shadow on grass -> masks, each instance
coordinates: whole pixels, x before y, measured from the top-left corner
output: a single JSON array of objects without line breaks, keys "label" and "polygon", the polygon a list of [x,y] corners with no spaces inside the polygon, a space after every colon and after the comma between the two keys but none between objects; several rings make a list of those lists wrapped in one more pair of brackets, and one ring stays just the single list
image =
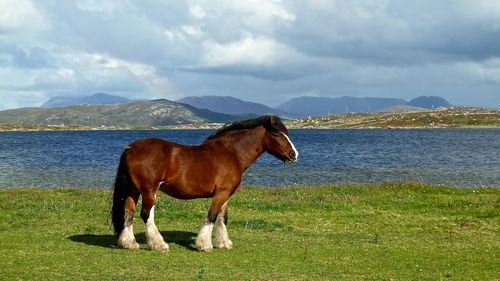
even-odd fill
[{"label": "shadow on grass", "polygon": [[[114,235],[85,234],[69,236],[68,239],[75,242],[96,246],[108,248],[116,248],[116,239]],[[197,251],[197,250],[194,246],[194,239],[197,234],[192,232],[182,231],[163,231],[161,233],[167,243],[173,243],[183,247],[189,250]],[[144,231],[141,233],[137,233],[135,234],[137,242],[140,244],[146,244]]]}]

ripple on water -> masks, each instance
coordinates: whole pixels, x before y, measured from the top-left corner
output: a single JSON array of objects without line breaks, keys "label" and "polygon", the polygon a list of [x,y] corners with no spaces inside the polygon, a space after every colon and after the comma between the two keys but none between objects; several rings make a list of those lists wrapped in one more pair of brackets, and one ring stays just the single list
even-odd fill
[{"label": "ripple on water", "polygon": [[[500,129],[416,129],[394,130],[375,129],[359,130],[340,130],[291,130],[291,138],[300,153],[299,163],[291,165],[284,165],[278,160],[269,155],[263,155],[245,174],[243,183],[260,186],[276,186],[296,184],[307,184],[311,185],[340,182],[418,181],[427,183],[460,186],[499,186],[500,177]],[[0,186],[5,187],[36,186],[43,187],[67,186],[90,187],[112,187],[117,165],[122,148],[132,141],[145,137],[158,137],[186,144],[197,144],[204,140],[212,131],[208,130],[165,130],[161,131],[82,131],[60,132],[0,132]]]}]

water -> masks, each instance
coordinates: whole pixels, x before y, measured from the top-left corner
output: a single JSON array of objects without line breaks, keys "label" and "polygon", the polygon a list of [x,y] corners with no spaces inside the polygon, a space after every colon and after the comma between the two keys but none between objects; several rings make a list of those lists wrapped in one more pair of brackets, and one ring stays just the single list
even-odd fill
[{"label": "water", "polygon": [[[261,186],[276,186],[296,184],[318,184],[348,182],[413,181],[437,184],[471,187],[480,186],[500,186],[500,129],[406,129],[400,130],[369,129],[365,130],[291,130],[291,137],[300,154],[298,164],[286,165],[266,153],[245,174],[243,183]],[[204,140],[212,131],[208,130],[166,130],[162,131],[82,131],[60,132],[0,132],[0,187],[23,187],[27,186],[46,187],[112,187],[118,162],[123,147],[137,139],[147,137],[158,137],[185,144],[197,144]]]}]

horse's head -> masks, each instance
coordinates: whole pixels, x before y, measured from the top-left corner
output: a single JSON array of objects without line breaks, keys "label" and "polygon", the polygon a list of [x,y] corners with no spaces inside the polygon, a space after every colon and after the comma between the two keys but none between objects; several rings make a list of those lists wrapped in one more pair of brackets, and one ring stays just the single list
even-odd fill
[{"label": "horse's head", "polygon": [[266,134],[263,142],[265,150],[277,158],[287,163],[293,163],[297,161],[299,154],[294,145],[289,138],[289,134],[287,129],[281,121],[279,117],[275,116],[269,116],[269,121],[265,125],[266,130]]}]

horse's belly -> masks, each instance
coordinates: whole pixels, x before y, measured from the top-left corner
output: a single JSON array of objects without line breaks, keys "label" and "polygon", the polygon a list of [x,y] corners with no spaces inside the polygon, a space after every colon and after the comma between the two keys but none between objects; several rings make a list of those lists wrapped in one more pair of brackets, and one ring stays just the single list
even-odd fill
[{"label": "horse's belly", "polygon": [[205,198],[209,198],[213,196],[214,188],[205,188],[201,186],[190,186],[180,185],[173,183],[165,183],[160,186],[160,190],[168,195],[178,199],[184,199]]}]

